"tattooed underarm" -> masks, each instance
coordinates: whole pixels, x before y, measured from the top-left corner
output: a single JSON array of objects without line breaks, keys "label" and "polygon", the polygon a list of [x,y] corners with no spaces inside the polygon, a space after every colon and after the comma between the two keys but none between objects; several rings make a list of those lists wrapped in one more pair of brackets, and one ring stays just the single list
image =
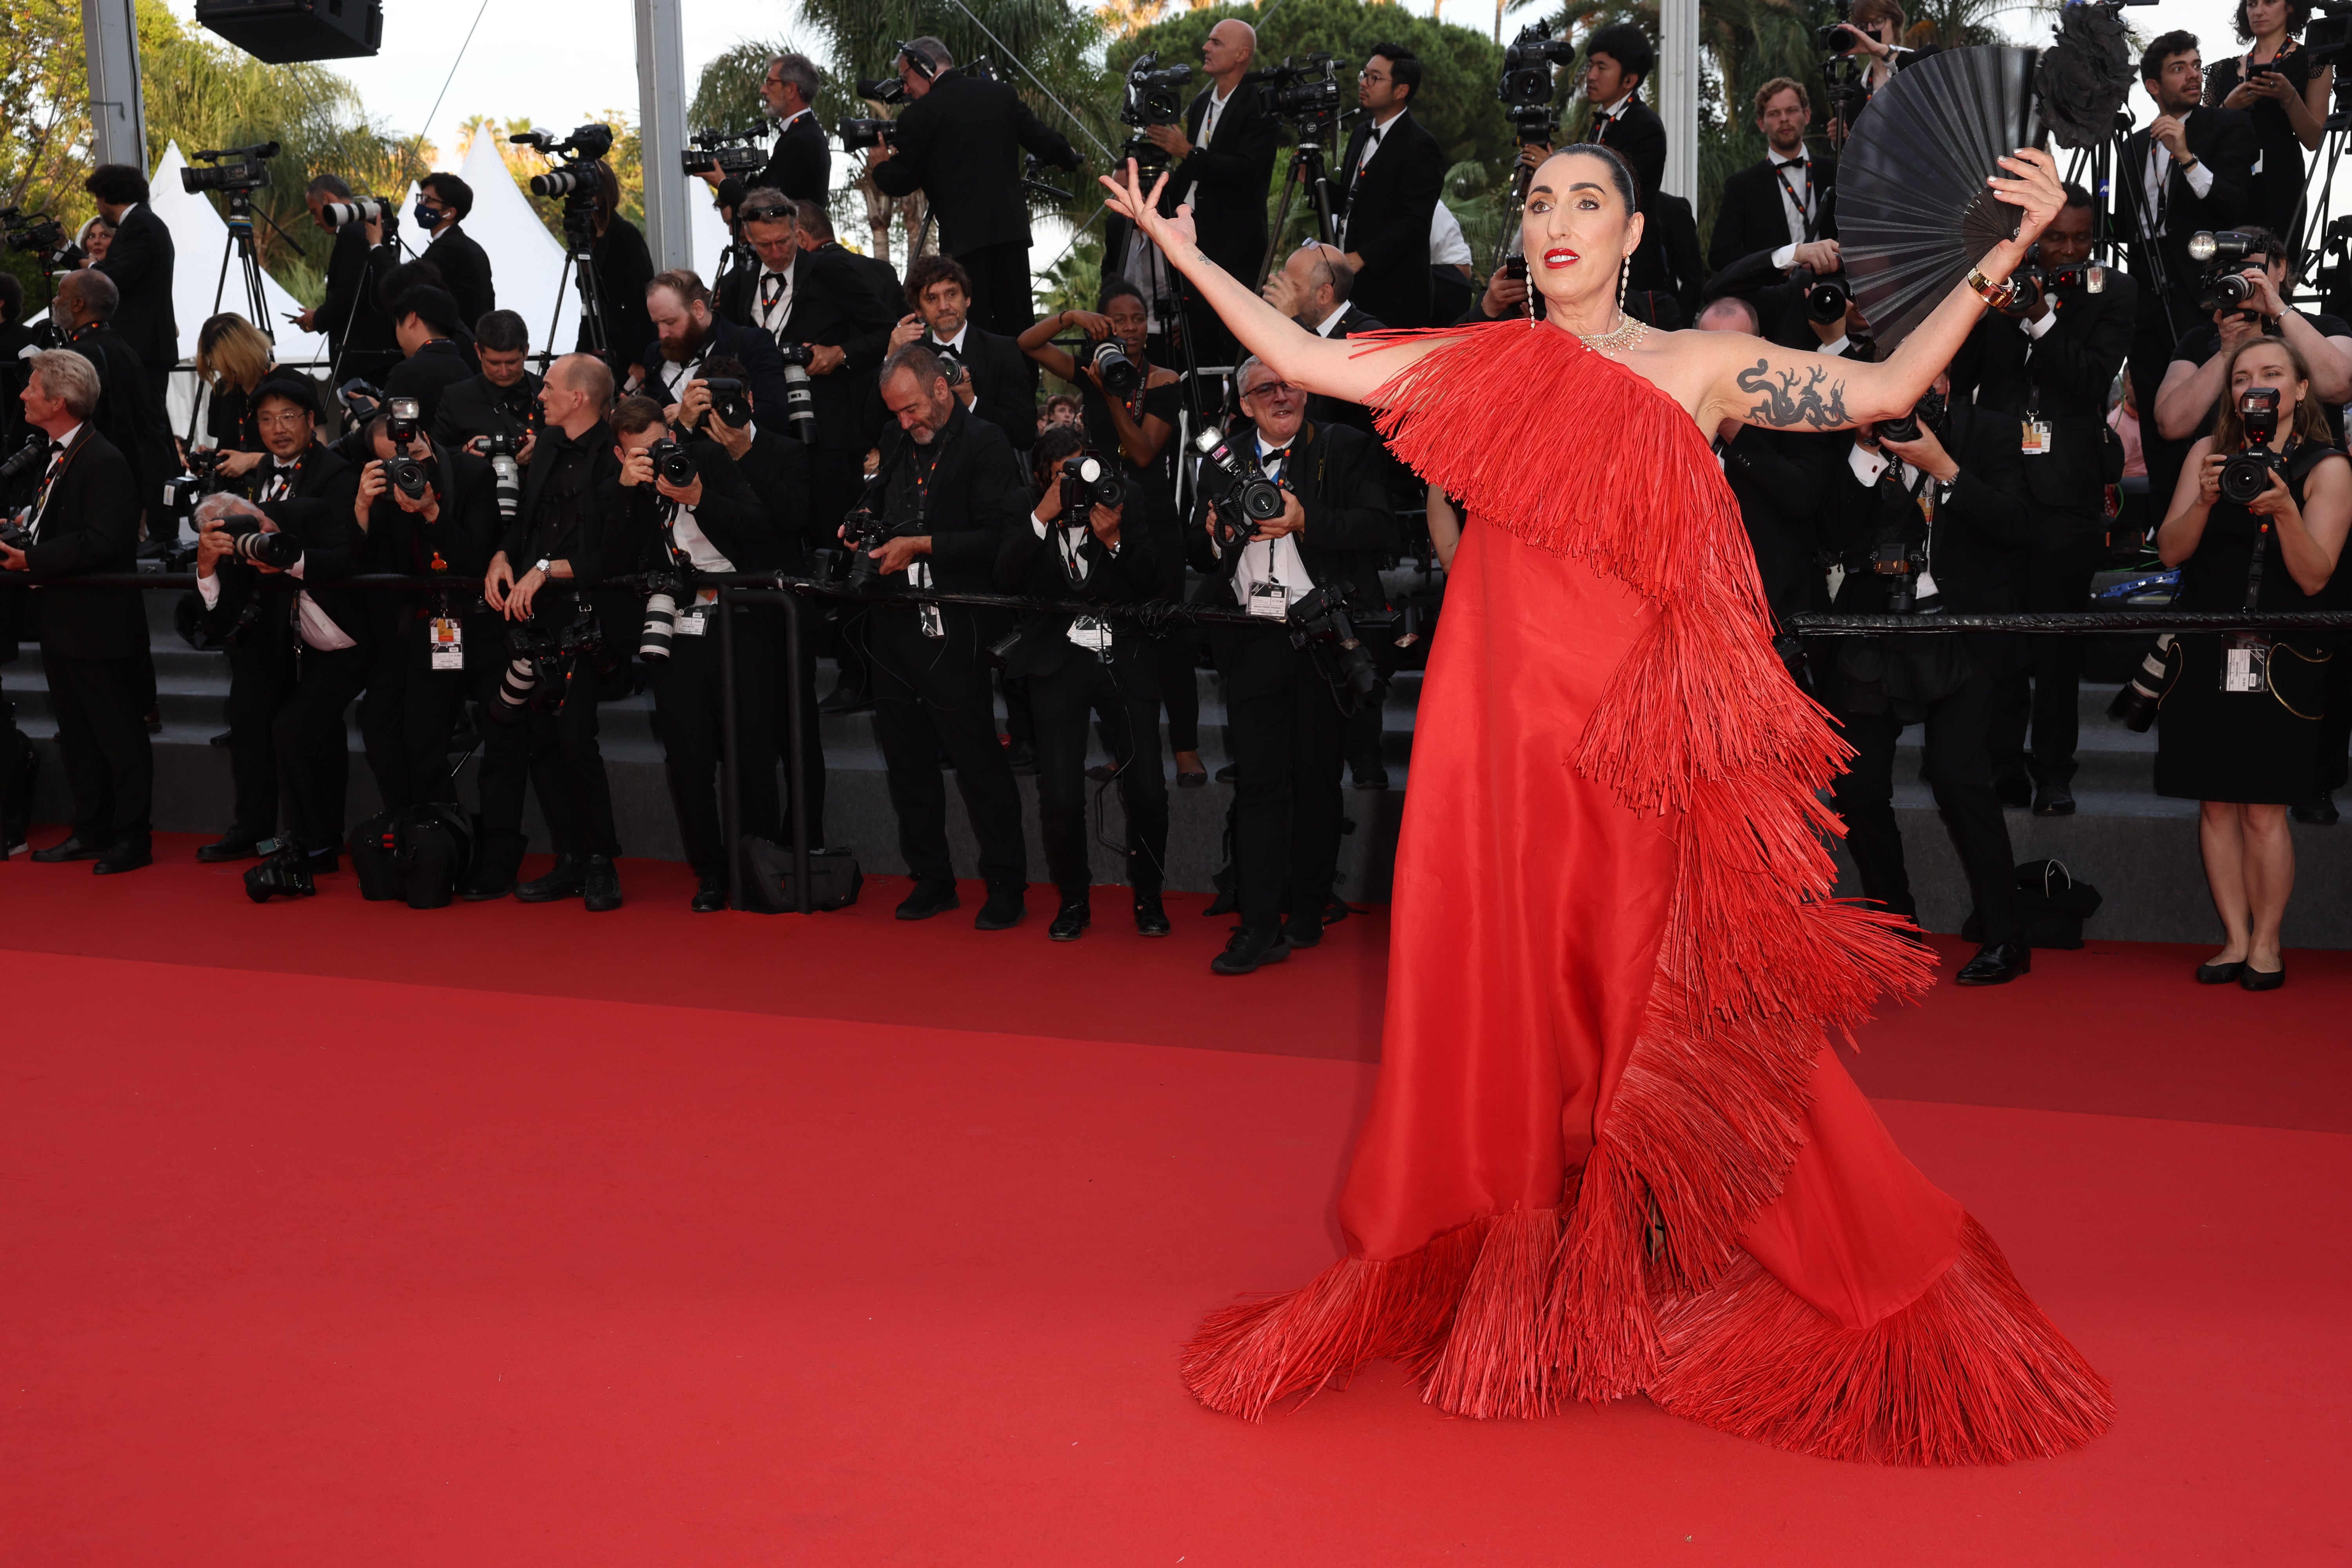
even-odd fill
[{"label": "tattooed underarm", "polygon": [[1743,416],[1747,423],[1774,428],[1840,429],[1853,424],[1843,405],[1844,382],[1822,365],[1772,371],[1769,360],[1759,359],[1754,366],[1739,373],[1735,383],[1740,391],[1759,398]]}]

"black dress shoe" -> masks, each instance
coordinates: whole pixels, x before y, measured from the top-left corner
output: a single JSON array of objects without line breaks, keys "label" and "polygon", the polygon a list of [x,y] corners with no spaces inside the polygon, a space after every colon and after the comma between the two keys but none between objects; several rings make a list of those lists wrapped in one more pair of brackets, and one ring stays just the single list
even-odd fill
[{"label": "black dress shoe", "polygon": [[584,858],[571,854],[560,854],[551,870],[541,878],[516,885],[514,891],[519,901],[532,903],[551,901],[582,896],[584,889],[586,865]]},{"label": "black dress shoe", "polygon": [[1164,937],[1171,933],[1171,927],[1160,892],[1138,892],[1134,897],[1134,919],[1139,934],[1147,937]]},{"label": "black dress shoe", "polygon": [[2201,984],[2224,984],[2238,981],[2247,967],[2243,961],[2201,963],[2195,972],[2195,980]]},{"label": "black dress shoe", "polygon": [[460,889],[459,897],[466,901],[488,901],[504,898],[516,889],[516,874],[515,869],[498,865],[484,865],[476,870]]},{"label": "black dress shoe", "polygon": [[1077,940],[1090,924],[1091,918],[1090,900],[1084,897],[1063,900],[1048,930],[1049,939],[1055,942],[1070,942]]},{"label": "black dress shoe", "polygon": [[1240,975],[1253,973],[1263,964],[1280,962],[1288,958],[1289,951],[1280,928],[1234,927],[1224,950],[1211,961],[1213,973],[1228,975]]},{"label": "black dress shoe", "polygon": [[1088,779],[1100,783],[1107,783],[1116,779],[1119,771],[1118,766],[1113,763],[1104,763],[1089,766],[1086,771],[1086,775]]},{"label": "black dress shoe", "polygon": [[1390,778],[1385,769],[1377,767],[1369,770],[1355,772],[1352,776],[1352,787],[1359,791],[1385,791],[1390,788]]},{"label": "black dress shoe", "polygon": [[1019,923],[1025,915],[1025,886],[1017,883],[990,884],[987,899],[973,923],[976,930],[989,931],[1010,929]]},{"label": "black dress shoe", "polygon": [[910,893],[897,908],[896,918],[902,921],[920,921],[960,908],[960,902],[955,883],[950,880],[919,880]]},{"label": "black dress shoe", "polygon": [[2022,942],[2013,941],[1984,945],[1961,969],[1956,978],[1957,984],[1964,985],[1987,985],[2005,984],[2031,971],[2031,950]]},{"label": "black dress shoe", "polygon": [[150,840],[142,838],[122,838],[116,841],[99,856],[93,866],[94,874],[103,876],[133,870],[146,867],[153,863]]},{"label": "black dress shoe", "polygon": [[2243,990],[2251,992],[2271,991],[2279,988],[2284,984],[2284,968],[2265,972],[2257,970],[2248,964],[2239,977],[2239,984]]},{"label": "black dress shoe", "polygon": [[195,857],[200,863],[215,864],[259,858],[262,853],[259,839],[232,831],[218,841],[199,847]]},{"label": "black dress shoe", "polygon": [[1234,763],[1230,763],[1216,771],[1214,777],[1219,782],[1229,783],[1238,779],[1238,766]]},{"label": "black dress shoe", "polygon": [[2047,817],[2074,815],[2078,807],[2066,781],[2049,778],[2039,783],[2033,794],[2032,807],[2033,816]]},{"label": "black dress shoe", "polygon": [[593,855],[586,858],[582,882],[582,891],[589,912],[608,912],[622,907],[623,898],[616,868],[611,856]]},{"label": "black dress shoe", "polygon": [[105,846],[82,840],[77,836],[69,836],[66,840],[44,849],[32,851],[29,858],[34,862],[47,864],[98,859],[104,850]]},{"label": "black dress shoe", "polygon": [[2313,826],[2333,826],[2340,821],[2340,813],[2332,796],[2332,792],[2322,792],[2315,798],[2292,805],[2290,810],[2293,820]]},{"label": "black dress shoe", "polygon": [[2028,808],[2033,804],[2034,787],[2031,777],[2021,773],[1997,776],[1995,783],[1997,799],[2002,807],[2015,809]]},{"label": "black dress shoe", "polygon": [[1208,784],[1210,776],[1206,771],[1186,772],[1180,770],[1176,774],[1176,783],[1179,788],[1195,788],[1203,787]]},{"label": "black dress shoe", "polygon": [[723,911],[728,906],[727,880],[723,875],[706,875],[698,878],[698,888],[690,905],[692,911],[698,913]]},{"label": "black dress shoe", "polygon": [[230,731],[223,731],[209,737],[207,746],[214,749],[225,749],[230,744],[232,737]]},{"label": "black dress shoe", "polygon": [[1006,747],[1006,760],[1008,767],[1013,773],[1021,775],[1034,775],[1038,771],[1038,759],[1034,748],[1027,743],[1016,742]]},{"label": "black dress shoe", "polygon": [[866,690],[837,686],[835,690],[817,704],[820,714],[835,716],[852,714],[873,708],[874,700]]}]

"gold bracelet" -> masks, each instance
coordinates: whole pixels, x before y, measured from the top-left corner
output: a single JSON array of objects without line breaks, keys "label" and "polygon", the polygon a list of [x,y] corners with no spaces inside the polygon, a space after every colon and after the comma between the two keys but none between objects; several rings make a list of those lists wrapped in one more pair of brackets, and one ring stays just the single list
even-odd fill
[{"label": "gold bracelet", "polygon": [[1972,268],[1966,279],[1967,286],[1988,305],[1996,310],[2005,310],[2015,300],[2018,291],[2007,278],[1997,283],[1986,279],[1980,268]]}]

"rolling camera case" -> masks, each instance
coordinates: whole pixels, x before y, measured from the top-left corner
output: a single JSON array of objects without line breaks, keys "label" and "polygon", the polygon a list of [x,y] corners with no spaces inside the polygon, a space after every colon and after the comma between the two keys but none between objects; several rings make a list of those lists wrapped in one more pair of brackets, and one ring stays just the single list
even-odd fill
[{"label": "rolling camera case", "polygon": [[426,803],[395,814],[380,814],[358,824],[348,836],[347,846],[363,898],[374,901],[404,901],[415,910],[447,906],[469,868],[474,835],[454,806]]},{"label": "rolling camera case", "polygon": [[[745,908],[759,912],[793,912],[798,908],[791,848],[747,834],[741,841]],[[854,904],[862,887],[862,873],[852,853],[843,848],[812,848],[809,855],[812,910],[837,910]]]}]

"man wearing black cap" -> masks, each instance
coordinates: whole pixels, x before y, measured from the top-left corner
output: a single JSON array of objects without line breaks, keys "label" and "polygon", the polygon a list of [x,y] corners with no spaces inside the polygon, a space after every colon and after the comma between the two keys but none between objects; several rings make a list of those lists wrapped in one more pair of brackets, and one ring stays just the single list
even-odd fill
[{"label": "man wearing black cap", "polygon": [[392,307],[396,339],[404,357],[387,378],[383,388],[388,398],[415,398],[418,403],[421,427],[432,429],[445,389],[472,378],[476,372],[457,345],[460,314],[455,299],[444,289],[423,286],[407,289]]}]

